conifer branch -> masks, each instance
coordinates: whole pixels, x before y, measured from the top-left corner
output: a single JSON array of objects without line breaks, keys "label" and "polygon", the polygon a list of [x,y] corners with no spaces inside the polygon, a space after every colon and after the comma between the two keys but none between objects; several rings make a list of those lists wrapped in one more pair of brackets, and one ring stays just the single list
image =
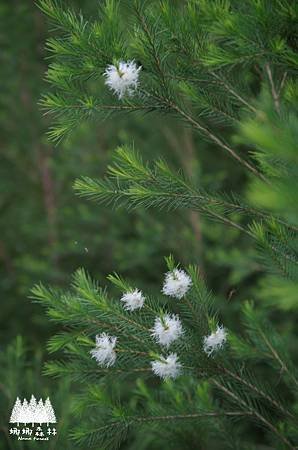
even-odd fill
[{"label": "conifer branch", "polygon": [[[222,75],[218,75],[215,71],[205,66],[201,60],[194,58],[189,49],[184,46],[182,42],[180,42],[177,36],[177,41],[179,43],[180,49],[186,57],[190,60],[192,65],[197,65],[213,77],[218,83],[224,87],[229,94],[230,94],[241,103],[249,109],[252,113],[257,113],[257,109],[252,105],[238,92],[233,88],[231,86],[228,82]],[[200,81],[196,78],[192,79],[186,76],[185,80],[192,81]],[[212,81],[208,79],[207,83],[212,83]]]},{"label": "conifer branch", "polygon": [[223,411],[219,412],[201,411],[203,412],[169,415],[138,416],[130,415],[124,418],[119,417],[111,418],[108,424],[104,425],[84,431],[73,433],[73,438],[80,442],[84,439],[87,439],[92,436],[102,436],[107,432],[109,432],[110,438],[111,441],[111,432],[119,433],[119,427],[121,427],[121,435],[126,434],[131,428],[149,423],[153,423],[179,421],[189,421],[212,418],[214,419],[228,417],[243,417],[253,415],[249,412],[235,411]]},{"label": "conifer branch", "polygon": [[278,402],[274,399],[268,394],[258,387],[254,385],[244,378],[240,376],[236,373],[226,367],[221,366],[222,371],[227,375],[230,377],[234,379],[257,394],[262,397],[271,404],[278,410],[282,412],[285,415],[293,418],[293,415],[288,411]]},{"label": "conifer branch", "polygon": [[260,336],[261,336],[272,355],[276,361],[277,361],[281,368],[281,370],[286,372],[288,376],[292,379],[298,388],[298,381],[295,376],[291,372],[285,363],[280,357],[278,353],[271,344],[270,342],[263,331],[259,328],[258,328]]},{"label": "conifer branch", "polygon": [[199,121],[193,118],[190,114],[186,112],[169,98],[165,96],[161,97],[157,93],[153,93],[143,90],[144,93],[151,98],[155,98],[163,104],[167,106],[170,110],[174,111],[189,123],[196,129],[198,130],[211,141],[220,147],[228,152],[232,158],[236,159],[239,163],[245,167],[256,176],[260,179],[267,184],[270,184],[266,177],[260,172],[251,164],[236,153],[236,151],[234,150],[217,136],[209,130],[206,126],[202,125]]},{"label": "conifer branch", "polygon": [[228,92],[234,96],[237,100],[244,105],[251,111],[254,113],[256,113],[258,112],[256,108],[250,104],[249,104],[247,100],[246,100],[230,86],[228,82],[222,77],[215,72],[211,70],[210,69],[210,74],[224,86],[227,91]]},{"label": "conifer branch", "polygon": [[287,438],[270,422],[259,412],[253,407],[249,405],[241,398],[218,381],[213,379],[212,382],[215,386],[226,394],[234,400],[238,404],[242,406],[246,409],[261,423],[268,429],[272,431],[289,449],[294,450],[296,449]]},{"label": "conifer branch", "polygon": [[[167,96],[168,88],[166,81],[166,77],[162,68],[156,48],[152,37],[150,31],[148,27],[145,19],[138,8],[136,8],[136,12],[147,38],[158,72],[160,76],[162,86],[164,91],[163,95],[167,105],[173,110],[175,111],[211,140],[213,142],[225,150],[235,159],[241,164],[243,165],[250,171],[260,178],[265,182],[268,183],[266,179],[255,167],[245,160],[238,155],[231,147],[224,143],[221,139],[216,136],[206,127],[201,124],[190,115],[184,111]],[[148,95],[156,97],[156,94],[150,94]],[[230,89],[224,82],[225,87]],[[232,89],[234,97],[236,95]],[[162,101],[164,99],[159,99]]]},{"label": "conifer branch", "polygon": [[143,30],[146,36],[155,64],[157,70],[160,77],[162,87],[166,92],[168,88],[165,76],[155,43],[154,38],[152,36],[145,17],[144,17],[138,4],[136,2],[135,7],[135,11],[140,23]]},{"label": "conifer branch", "polygon": [[134,417],[133,416],[133,421],[140,422],[162,421],[180,420],[190,419],[194,419],[208,417],[234,417],[251,416],[253,412],[233,411],[221,411],[217,412],[204,412],[188,414],[181,414],[161,416]]}]

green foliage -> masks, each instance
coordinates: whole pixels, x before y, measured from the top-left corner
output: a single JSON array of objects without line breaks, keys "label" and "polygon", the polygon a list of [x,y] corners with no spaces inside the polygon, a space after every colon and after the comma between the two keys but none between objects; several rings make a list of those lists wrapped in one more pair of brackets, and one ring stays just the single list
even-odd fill
[{"label": "green foliage", "polygon": [[[141,157],[133,150],[123,148],[116,151],[114,165],[108,168],[108,179],[99,181],[86,178],[77,180],[74,186],[80,195],[102,203],[120,205],[130,208],[147,207],[155,207],[161,209],[174,210],[180,208],[189,208],[198,211],[223,224],[227,224],[236,228],[255,239],[261,254],[262,260],[272,269],[297,281],[297,234],[296,227],[286,223],[283,219],[275,218],[267,213],[243,203],[233,195],[225,195],[211,194],[195,186],[180,173],[176,173],[170,169],[166,162],[162,160],[158,160],[152,169],[141,161]],[[245,227],[234,219],[237,214],[247,217]],[[282,183],[288,177],[287,173],[279,177]],[[291,208],[291,201],[287,209]],[[265,193],[268,188],[265,184]],[[247,223],[249,219],[252,223]]]},{"label": "green foliage", "polygon": [[[294,448],[291,441],[297,419],[284,400],[278,397],[274,387],[277,378],[289,395],[297,395],[297,374],[292,362],[283,350],[285,344],[268,323],[247,303],[244,308],[245,334],[240,339],[232,335],[231,346],[219,351],[215,356],[207,356],[203,349],[203,337],[208,335],[219,319],[214,312],[213,299],[204,284],[195,267],[189,267],[189,273],[194,285],[182,300],[177,301],[156,297],[146,296],[144,307],[136,312],[127,312],[116,298],[111,298],[81,269],[74,275],[72,291],[62,293],[38,286],[33,291],[33,296],[47,306],[49,316],[62,324],[67,324],[68,331],[51,339],[49,347],[52,352],[62,348],[65,356],[59,361],[48,363],[45,371],[52,376],[67,376],[84,384],[80,405],[82,414],[96,417],[96,428],[92,419],[73,432],[73,436],[78,442],[92,446],[99,445],[103,448],[114,448],[124,440],[128,439],[135,428],[138,434],[140,427],[153,423],[149,433],[158,433],[165,428],[165,435],[158,437],[165,447],[167,432],[175,435],[191,429],[190,443],[198,438],[201,428],[208,418],[219,421],[212,433],[222,440],[223,448],[238,448],[236,442],[230,447],[229,438],[221,432],[228,417],[245,417],[246,428],[250,426],[250,418],[275,435],[286,448]],[[171,350],[177,353],[182,364],[183,375],[179,381],[167,383],[158,387],[161,397],[155,401],[150,389],[141,384],[146,393],[145,400],[132,409],[125,406],[125,400],[116,403],[112,396],[103,401],[100,387],[91,387],[99,382],[102,386],[135,379],[140,376],[149,381],[153,376],[149,362],[159,357],[161,347],[152,339],[151,330],[155,318],[169,311],[180,314],[184,329],[184,335],[171,345]],[[109,368],[101,367],[91,359],[89,352],[94,346],[93,337],[99,330],[117,335],[116,364]],[[124,292],[132,286],[114,274],[108,279]],[[268,361],[270,365],[266,369],[268,382],[264,383],[260,376]],[[207,385],[213,388],[214,400],[209,397]],[[177,419],[180,423],[178,430],[174,431],[175,425]],[[198,428],[191,427],[191,422],[198,423]],[[169,269],[173,269],[173,262],[169,259]],[[208,402],[204,404],[204,391]],[[210,381],[208,385],[203,382],[206,378]],[[192,401],[185,402],[187,397]]]},{"label": "green foliage", "polygon": [[[205,253],[211,250],[234,269],[240,261],[251,280],[236,287],[243,292],[240,299],[255,298],[255,307],[250,301],[240,305],[230,302],[234,290],[227,295],[229,301],[224,302],[220,291],[226,283],[213,280],[219,299],[211,295],[195,266],[187,267],[193,286],[182,300],[167,300],[159,294],[161,264],[154,268],[154,278],[143,288],[144,275],[139,273],[132,278],[140,280],[140,284],[113,274],[108,279],[123,293],[139,285],[146,294],[145,307],[135,312],[126,311],[114,294],[110,295],[82,269],[75,272],[71,291],[36,286],[33,292],[34,297],[46,305],[50,317],[61,330],[49,341],[49,351],[61,353],[60,360],[46,363],[46,374],[70,378],[83,384],[78,410],[83,420],[72,434],[79,444],[112,449],[122,445],[131,448],[171,448],[246,449],[272,447],[294,449],[298,439],[297,422],[297,333],[295,329],[297,310],[297,216],[295,196],[297,189],[297,152],[295,148],[298,127],[296,115],[297,84],[295,80],[297,65],[295,29],[297,6],[288,0],[208,1],[203,0],[130,2],[128,9],[125,2],[105,1],[100,9],[98,19],[87,18],[52,0],[40,0],[40,7],[51,19],[55,32],[48,42],[52,60],[47,77],[53,89],[41,100],[45,111],[52,116],[54,125],[48,136],[58,143],[84,121],[110,117],[112,113],[143,112],[176,119],[203,138],[207,142],[195,141],[208,160],[208,181],[191,167],[196,158],[185,157],[187,146],[180,148],[174,139],[179,168],[159,156],[159,151],[142,155],[125,142],[115,153],[114,162],[109,165],[106,178],[82,177],[75,182],[75,189],[80,195],[109,206],[122,206],[142,214],[147,207],[174,212],[175,216],[196,213],[206,217],[203,227]],[[156,316],[163,318],[167,311],[180,314],[185,334],[171,345],[183,367],[182,377],[172,382],[158,383],[152,373],[150,362],[160,359],[161,350],[150,334]],[[107,66],[133,59],[142,67],[139,86],[134,95],[119,100],[104,84],[103,73]],[[117,363],[108,368],[95,363],[89,354],[94,345],[94,336],[101,331],[117,336]],[[209,357],[203,349],[204,337],[214,330],[219,320],[218,305],[229,329],[228,345]],[[214,153],[218,147],[236,161],[239,166],[228,166],[225,184],[218,183]],[[227,244],[219,245],[223,241],[238,251],[236,261],[225,254]],[[249,182],[248,194],[243,196],[242,177]],[[269,301],[276,309],[268,310],[262,307],[262,301]],[[171,257],[167,261],[169,271],[176,266]],[[202,236],[196,220],[193,231]],[[149,133],[155,130],[153,121],[149,126]],[[209,218],[217,223],[209,229]],[[288,309],[292,312],[285,317],[281,312]],[[217,240],[217,247],[212,250],[212,240]],[[227,225],[233,229],[233,236],[227,229]]]},{"label": "green foliage", "polygon": [[[228,125],[238,119],[240,107],[248,111],[256,111],[243,94],[244,86],[250,87],[249,95],[260,80],[253,79],[249,69],[257,63],[260,71],[271,71],[270,64],[274,63],[276,72],[282,74],[287,60],[287,70],[291,73],[297,69],[289,36],[297,14],[296,7],[292,7],[286,2],[275,1],[269,8],[266,2],[250,1],[243,5],[218,2],[211,6],[206,2],[187,2],[183,5],[159,2],[159,8],[153,3],[134,2],[132,7],[133,13],[130,17],[135,23],[132,33],[123,33],[114,40],[108,38],[114,27],[121,30],[120,21],[111,24],[104,47],[109,55],[109,60],[100,55],[92,41],[101,42],[90,24],[85,21],[81,38],[77,48],[67,53],[57,45],[51,46],[54,61],[62,62],[64,74],[60,82],[61,70],[57,69],[54,62],[49,71],[50,80],[55,77],[53,85],[59,94],[52,94],[44,99],[43,104],[47,111],[56,116],[57,125],[50,134],[54,140],[59,140],[83,119],[96,116],[98,112],[136,111],[140,110],[170,112],[193,127],[206,138],[227,152],[251,171],[257,174],[257,169],[242,157],[220,136],[211,131],[212,119],[219,120]],[[118,102],[103,88],[103,100],[98,95],[98,86],[91,83],[79,74],[80,86],[76,85],[76,75],[71,68],[82,64],[91,51],[95,51],[97,60],[103,65],[101,71],[95,71],[99,77],[108,63],[135,58],[143,65],[141,95]],[[64,32],[63,42],[68,46],[72,38],[63,22],[65,16],[76,17],[73,12],[63,12],[50,0],[46,0],[40,5]],[[94,28],[104,27],[106,23],[106,10],[110,11],[111,6],[109,0],[103,8],[103,15],[100,20],[94,22]],[[76,21],[81,24],[83,20],[78,16]],[[267,30],[270,23],[270,34]]]},{"label": "green foliage", "polygon": [[[47,86],[43,80],[46,69],[45,52],[42,45],[49,34],[43,15],[33,2],[8,3],[4,0],[0,4],[2,54],[3,62],[0,68],[2,84],[0,99],[1,106],[0,119],[1,136],[0,155],[0,188],[1,192],[0,207],[1,216],[0,231],[0,294],[4,301],[0,324],[2,344],[9,343],[17,333],[25,337],[29,345],[44,346],[47,339],[53,332],[53,325],[47,321],[39,308],[27,299],[32,286],[37,280],[65,287],[69,281],[69,274],[82,265],[93,274],[107,274],[116,268],[131,277],[138,277],[143,273],[148,257],[155,261],[151,270],[145,269],[148,275],[143,281],[150,284],[155,277],[164,255],[171,251],[178,253],[177,233],[182,234],[185,245],[181,261],[188,261],[196,244],[188,229],[188,219],[181,215],[175,217],[179,224],[179,231],[174,225],[172,219],[137,211],[130,216],[124,216],[106,207],[102,214],[97,207],[77,199],[72,190],[73,181],[83,173],[93,177],[103,174],[106,166],[110,161],[110,149],[124,144],[129,140],[127,129],[138,145],[145,135],[146,145],[142,147],[143,153],[154,157],[162,146],[176,165],[172,148],[165,138],[161,137],[162,130],[155,136],[150,131],[151,125],[130,116],[119,121],[115,124],[106,122],[95,128],[82,123],[69,142],[56,149],[46,140],[44,134],[49,125],[49,117],[43,115],[37,103],[41,93]],[[72,2],[84,9],[85,14],[97,14],[97,2],[84,2]],[[173,127],[169,124],[166,132],[173,135]],[[31,327],[27,326],[24,316],[30,318]],[[171,243],[177,240],[177,250],[173,249]],[[155,127],[160,126],[155,119]],[[182,145],[186,138],[182,137]]]},{"label": "green foliage", "polygon": [[101,76],[103,70],[114,58],[119,59],[125,50],[121,39],[122,35],[118,6],[114,0],[107,0],[100,11],[100,19],[91,23],[85,20],[81,14],[77,14],[70,10],[64,10],[57,1],[43,0],[39,4],[41,10],[49,16],[54,28],[63,31],[67,37],[49,39],[47,46],[48,50],[57,56],[56,61],[50,65],[47,75],[47,80],[54,86],[60,90],[56,93],[51,93],[45,96],[41,105],[47,105],[57,112],[58,117],[63,116],[64,120],[60,122],[56,128],[50,131],[50,136],[54,141],[58,141],[67,133],[74,130],[81,121],[90,117],[96,112],[106,112],[106,107],[101,105],[100,99],[93,96],[82,84],[82,80],[92,88]]}]

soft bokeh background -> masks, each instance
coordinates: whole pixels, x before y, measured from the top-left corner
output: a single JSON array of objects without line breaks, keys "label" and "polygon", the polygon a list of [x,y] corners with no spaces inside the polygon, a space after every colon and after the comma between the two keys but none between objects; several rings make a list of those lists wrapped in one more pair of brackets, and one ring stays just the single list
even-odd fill
[{"label": "soft bokeh background", "polygon": [[[55,148],[47,141],[46,132],[50,124],[50,117],[44,116],[37,102],[46,88],[44,78],[47,67],[45,40],[51,31],[42,15],[32,0],[0,0],[1,41],[0,66],[1,81],[0,92],[0,193],[0,292],[2,301],[0,320],[0,448],[28,448],[23,444],[13,447],[8,435],[8,418],[16,396],[50,396],[60,423],[59,438],[51,448],[74,448],[65,433],[75,424],[71,413],[72,393],[77,388],[64,381],[51,380],[42,375],[42,364],[50,357],[46,348],[47,339],[53,334],[53,327],[40,307],[30,300],[30,290],[35,283],[41,282],[58,286],[68,286],[73,271],[82,265],[105,286],[107,274],[116,271],[142,287],[159,290],[165,267],[163,258],[171,253],[182,264],[195,263],[199,265],[207,280],[209,287],[214,289],[222,304],[230,307],[225,319],[228,325],[242,300],[250,296],[259,272],[250,243],[236,231],[207,221],[194,212],[139,211],[130,213],[98,206],[76,197],[72,188],[75,178],[82,175],[98,177],[104,173],[110,161],[112,152],[119,144],[134,143],[147,161],[163,155],[173,166],[181,168],[208,189],[245,191],[247,181],[245,172],[218,149],[204,142],[188,128],[183,128],[166,116],[129,115],[112,119],[102,123],[82,124],[68,141]],[[68,3],[81,8],[86,16],[95,14],[98,7],[97,0],[79,0]],[[219,131],[224,134],[232,131],[224,129]]]}]

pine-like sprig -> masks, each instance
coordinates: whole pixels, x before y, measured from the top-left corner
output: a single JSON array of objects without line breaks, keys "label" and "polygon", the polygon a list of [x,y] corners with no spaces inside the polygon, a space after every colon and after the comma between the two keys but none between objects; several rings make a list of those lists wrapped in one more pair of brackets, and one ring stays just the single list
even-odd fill
[{"label": "pine-like sprig", "polygon": [[[109,379],[116,383],[123,379],[150,378],[154,376],[151,369],[150,362],[164,352],[152,338],[151,331],[155,317],[171,311],[180,316],[184,331],[183,336],[171,345],[171,350],[179,355],[183,373],[182,378],[187,385],[192,380],[209,380],[210,385],[224,398],[221,407],[213,406],[206,410],[200,403],[196,406],[193,402],[187,409],[183,403],[175,405],[167,402],[156,403],[152,409],[151,400],[142,413],[137,414],[121,407],[121,415],[118,408],[110,410],[110,421],[105,410],[102,425],[90,425],[74,432],[74,437],[78,442],[101,445],[105,448],[115,448],[116,442],[121,442],[133,428],[150,425],[163,426],[167,424],[197,422],[216,419],[221,420],[229,417],[248,420],[253,419],[273,433],[287,448],[294,448],[286,434],[280,431],[276,425],[276,417],[287,417],[289,422],[295,421],[294,414],[282,400],[277,397],[270,383],[264,383],[253,370],[254,364],[252,359],[246,357],[247,367],[243,368],[243,348],[246,337],[236,339],[232,334],[230,349],[219,350],[215,356],[210,357],[204,351],[204,336],[214,330],[218,321],[218,315],[214,310],[212,294],[208,291],[200,275],[195,267],[189,267],[188,272],[192,280],[192,287],[179,302],[145,295],[144,307],[134,312],[126,311],[118,298],[110,298],[82,269],[76,272],[73,279],[72,290],[67,293],[61,293],[38,286],[33,291],[33,297],[46,305],[50,317],[59,323],[64,322],[68,327],[67,332],[59,333],[49,342],[50,351],[63,351],[65,357],[59,361],[48,363],[46,367],[46,373],[52,376],[68,376],[75,380],[89,384],[101,379]],[[259,321],[250,305],[245,306],[245,321],[249,339],[245,344],[252,354],[252,345],[257,350],[255,361],[269,360],[273,370],[282,371],[284,382],[290,386],[296,380],[290,359],[280,354],[281,338],[275,334],[268,336],[264,323]],[[117,363],[111,367],[103,367],[96,364],[89,353],[94,345],[94,335],[104,331],[111,335],[117,336]],[[81,401],[81,408],[101,408],[101,402],[95,391],[88,388]],[[122,293],[135,287],[115,274],[108,278]],[[173,270],[175,265],[171,257],[168,261],[168,270]]]}]

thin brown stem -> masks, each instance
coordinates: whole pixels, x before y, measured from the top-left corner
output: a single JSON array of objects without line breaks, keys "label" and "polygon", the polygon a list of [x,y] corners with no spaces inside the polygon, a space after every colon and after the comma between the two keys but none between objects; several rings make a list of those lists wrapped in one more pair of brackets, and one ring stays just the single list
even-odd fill
[{"label": "thin brown stem", "polygon": [[252,233],[251,232],[235,222],[217,213],[206,208],[202,207],[203,212],[204,211],[215,218],[216,218],[222,222],[227,224],[242,232],[251,237],[254,237]]},{"label": "thin brown stem", "polygon": [[131,368],[125,369],[115,369],[110,367],[108,368],[104,368],[88,370],[84,371],[86,372],[93,372],[91,373],[97,372],[101,373],[102,372],[122,373],[141,372],[151,372],[151,368],[139,368],[129,369]]},{"label": "thin brown stem", "polygon": [[278,95],[279,97],[281,93],[285,83],[287,76],[287,72],[284,72],[283,77],[282,77],[280,85],[278,91]]},{"label": "thin brown stem", "polygon": [[[160,106],[154,105],[104,105],[98,105],[100,106],[95,106],[91,109],[101,111],[136,111],[147,110],[149,111],[158,109],[162,109]],[[61,109],[69,110],[70,109],[87,109],[89,108],[84,105],[66,105],[65,107],[61,107]],[[44,112],[44,116],[45,116],[50,114],[54,112],[52,110],[48,110]]]},{"label": "thin brown stem", "polygon": [[[199,208],[202,211],[217,219],[224,223],[228,224],[233,227],[246,234],[249,236],[254,238],[253,234],[251,232],[235,222],[219,214],[212,211],[208,208],[200,205]],[[163,197],[164,196],[172,197],[175,196],[181,198],[185,197],[186,198],[191,198],[190,194],[184,195],[182,194],[162,192]],[[129,198],[131,195],[131,191],[117,190],[117,193],[128,196]],[[204,197],[197,194],[192,196],[193,199],[199,199],[206,200],[205,197]],[[116,191],[112,190],[109,192],[114,195]],[[155,195],[159,196],[161,195],[159,192]]]},{"label": "thin brown stem", "polygon": [[257,109],[255,108],[251,105],[242,97],[223,79],[217,74],[215,72],[211,71],[210,70],[210,74],[219,81],[219,83],[223,85],[229,93],[233,95],[236,98],[243,104],[249,108],[252,112],[257,113]]},{"label": "thin brown stem", "polygon": [[185,119],[197,129],[207,136],[210,140],[225,150],[235,159],[242,165],[245,167],[256,176],[266,183],[268,184],[268,180],[253,166],[247,161],[242,158],[230,147],[226,144],[219,138],[210,131],[209,129],[202,125],[191,116],[174,103],[170,102],[169,105],[175,111]]},{"label": "thin brown stem", "polygon": [[88,322],[97,324],[105,327],[109,329],[109,330],[113,330],[121,332],[122,334],[123,335],[130,338],[135,340],[143,345],[145,344],[145,342],[137,336],[134,334],[132,334],[128,335],[123,332],[123,330],[120,330],[119,327],[116,326],[111,324],[96,320],[89,320]]},{"label": "thin brown stem", "polygon": [[133,324],[133,326],[140,328],[148,333],[149,331],[146,327],[140,324],[140,323],[128,318],[128,317],[118,312],[112,312],[116,315],[122,319],[123,319],[127,322]]},{"label": "thin brown stem", "polygon": [[288,368],[279,356],[279,355],[265,335],[261,329],[258,330],[262,338],[269,349],[274,358],[275,358],[280,365],[281,366],[281,370],[286,372],[288,376],[292,379],[297,386],[298,386],[298,381],[295,377],[289,370]]},{"label": "thin brown stem", "polygon": [[162,420],[168,421],[166,420],[189,419],[193,419],[205,417],[212,417],[239,416],[249,416],[253,414],[250,412],[235,411],[233,412],[226,412],[222,411],[224,412],[206,412],[187,414],[168,415],[160,416],[138,417],[134,417],[134,421],[135,420],[139,422],[146,422]]},{"label": "thin brown stem", "polygon": [[[235,212],[240,212],[240,211],[248,213],[257,215],[265,219],[269,219],[271,218],[270,214],[251,207],[249,206],[243,206],[220,199],[212,198],[209,197],[208,200],[211,203],[228,207],[231,207],[235,209]],[[298,231],[298,227],[294,225],[292,225],[281,219],[276,217],[274,217],[275,220],[289,229],[291,229],[295,231]]]},{"label": "thin brown stem", "polygon": [[271,70],[269,63],[267,63],[266,62],[265,67],[269,81],[271,87],[271,91],[274,102],[275,108],[278,114],[280,114],[280,108],[279,95],[275,87]]},{"label": "thin brown stem", "polygon": [[115,349],[116,353],[127,353],[134,354],[140,356],[148,356],[149,358],[150,354],[148,352],[136,351],[135,350],[123,349],[115,348],[117,349]]}]

